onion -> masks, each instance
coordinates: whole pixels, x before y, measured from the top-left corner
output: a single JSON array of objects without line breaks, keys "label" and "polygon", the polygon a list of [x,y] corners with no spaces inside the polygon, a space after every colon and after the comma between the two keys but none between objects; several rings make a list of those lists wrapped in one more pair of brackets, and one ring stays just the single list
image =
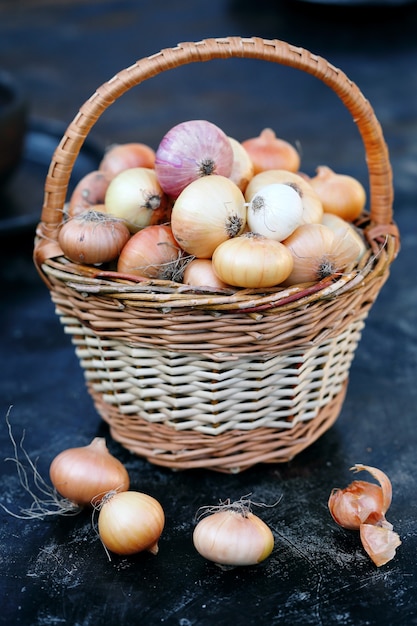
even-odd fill
[{"label": "onion", "polygon": [[106,210],[109,214],[124,220],[131,232],[136,232],[146,226],[167,221],[168,201],[158,181],[154,170],[142,167],[126,169],[112,179],[106,192],[105,201]]},{"label": "onion", "polygon": [[65,256],[76,263],[93,264],[99,264],[111,261],[117,258],[123,247],[130,237],[130,233],[125,223],[121,220],[96,210],[89,210],[70,219],[63,224],[58,235],[58,241]]},{"label": "onion", "polygon": [[316,171],[316,176],[310,179],[310,184],[317,193],[322,202],[324,211],[328,213],[333,213],[341,217],[347,221],[354,221],[361,213],[364,209],[366,202],[366,193],[364,188],[360,182],[351,176],[336,173],[327,166],[320,166]]},{"label": "onion", "polygon": [[[9,420],[10,407],[5,419],[13,446],[14,456],[10,459],[15,462],[21,487],[27,496],[31,497],[32,503],[26,508],[20,508],[19,514],[10,510],[0,502],[0,507],[15,518],[24,519],[42,519],[46,517],[75,515],[81,512],[88,505],[99,502],[109,491],[121,491],[129,489],[129,475],[121,462],[109,453],[104,438],[96,437],[88,445],[64,450],[57,455],[51,463],[49,472],[51,482],[45,481],[39,472],[36,462],[33,462],[23,446],[23,437],[18,446],[14,438]],[[19,458],[19,452],[23,453],[23,459]]]},{"label": "onion", "polygon": [[275,183],[261,188],[252,198],[248,206],[247,219],[248,226],[252,231],[278,241],[281,241],[289,236],[303,221],[303,207],[301,198],[299,194],[293,187],[286,184]]},{"label": "onion", "polygon": [[296,229],[283,243],[292,254],[294,264],[292,272],[285,281],[286,286],[300,283],[317,281],[331,275],[342,271],[350,264],[356,261],[360,253],[360,248],[351,237],[345,235],[339,235],[322,224],[303,224]]},{"label": "onion", "polygon": [[255,233],[247,232],[238,237],[225,241],[216,248],[213,254],[212,261],[214,270],[221,280],[230,285],[239,287],[252,288],[271,287],[279,284],[289,276],[293,266],[293,261],[291,253],[282,243]]},{"label": "onion", "polygon": [[294,172],[298,171],[300,164],[300,157],[297,151],[291,144],[284,140],[276,137],[275,133],[271,128],[266,128],[261,132],[259,136],[242,141],[242,145],[248,153],[254,166],[254,170],[255,174],[263,171],[275,169],[284,169]]},{"label": "onion", "polygon": [[129,487],[129,477],[127,471],[121,462],[109,453],[104,438],[97,437],[87,446],[66,449],[57,455],[51,463],[49,472],[52,483],[58,492],[64,497],[80,506],[86,506],[92,503],[93,499],[98,503],[108,491],[126,491]]},{"label": "onion", "polygon": [[246,208],[243,194],[240,190],[230,179],[217,175],[212,175],[195,180],[186,187],[178,197],[172,210],[171,225],[174,236],[181,248],[190,254],[199,258],[210,258],[218,245],[224,241],[240,234],[246,225]]},{"label": "onion", "polygon": [[158,553],[158,543],[165,524],[165,516],[161,504],[153,497],[144,493],[133,491],[125,491],[117,493],[110,493],[102,500],[99,511],[98,524],[98,531],[103,545],[112,552],[121,555],[129,555],[144,551],[148,551],[155,555]]},{"label": "onion", "polygon": [[155,160],[155,152],[149,145],[142,143],[126,143],[124,144],[116,144],[109,147],[106,151],[99,165],[99,170],[107,175],[109,180],[124,170],[139,167],[150,168],[154,168]]},{"label": "onion", "polygon": [[188,263],[185,268],[182,282],[185,284],[197,287],[207,287],[211,289],[223,289],[228,287],[228,285],[218,277],[213,268],[212,259],[201,259],[195,258]]},{"label": "onion", "polygon": [[155,170],[159,181],[165,193],[176,198],[189,183],[203,176],[215,174],[227,177],[231,174],[233,161],[233,150],[228,138],[222,130],[213,123],[203,120],[190,120],[179,124],[170,129],[162,139],[156,151]]},{"label": "onion", "polygon": [[105,173],[96,170],[88,173],[77,183],[71,195],[68,205],[67,217],[73,217],[87,210],[94,208],[95,206],[104,204],[105,196],[110,180]]},{"label": "onion", "polygon": [[173,236],[170,225],[151,225],[139,231],[131,237],[122,250],[119,257],[117,267],[117,271],[121,273],[151,278],[171,280],[175,279],[178,272],[178,263],[181,257],[182,252]]},{"label": "onion", "polygon": [[254,167],[249,155],[240,142],[230,136],[229,138],[233,151],[233,159],[232,170],[229,176],[230,179],[244,192],[248,184],[254,175]]},{"label": "onion", "polygon": [[249,504],[241,500],[232,504],[228,503],[207,509],[207,516],[199,520],[193,532],[193,544],[200,555],[209,560],[221,566],[246,566],[255,565],[266,559],[272,552],[274,545],[274,538],[272,532],[265,522],[251,512]]},{"label": "onion", "polygon": [[352,246],[359,246],[359,253],[356,260],[358,261],[366,251],[367,247],[366,248],[365,240],[360,230],[355,227],[352,223],[347,221],[335,214],[329,213],[324,213],[322,219],[321,223],[335,232],[335,234],[341,237],[351,237],[353,241]]},{"label": "onion", "polygon": [[246,188],[245,195],[246,200],[250,202],[253,196],[262,188],[268,185],[277,183],[286,184],[293,187],[299,194],[302,200],[303,210],[303,219],[305,223],[320,223],[323,215],[323,208],[321,200],[317,193],[303,176],[299,173],[295,173],[280,169],[275,169],[259,173],[254,176]]}]

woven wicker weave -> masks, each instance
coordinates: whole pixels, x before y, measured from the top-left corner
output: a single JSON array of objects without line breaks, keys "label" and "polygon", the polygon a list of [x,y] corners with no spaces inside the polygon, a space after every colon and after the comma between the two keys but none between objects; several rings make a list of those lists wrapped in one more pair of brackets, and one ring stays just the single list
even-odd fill
[{"label": "woven wicker weave", "polygon": [[[47,285],[66,333],[70,334],[85,375],[86,383],[100,416],[109,423],[113,437],[131,450],[155,463],[175,469],[202,467],[225,472],[238,472],[260,462],[286,462],[325,432],[338,417],[346,391],[350,366],[369,310],[389,275],[389,268],[399,249],[399,236],[392,218],[392,175],[386,144],[379,124],[368,101],[342,71],[309,52],[280,41],[234,37],[183,44],[139,61],[100,87],[83,106],[67,130],[52,159],[45,186],[45,200],[35,242],[34,261]],[[370,209],[359,221],[370,247],[360,264],[340,276],[331,276],[319,283],[280,289],[209,292],[166,281],[133,282],[99,269],[73,264],[64,257],[57,241],[72,168],[85,138],[101,114],[122,94],[150,77],[183,64],[233,57],[255,58],[290,66],[314,75],[330,87],[346,106],[359,129],[365,150],[369,176]]]}]

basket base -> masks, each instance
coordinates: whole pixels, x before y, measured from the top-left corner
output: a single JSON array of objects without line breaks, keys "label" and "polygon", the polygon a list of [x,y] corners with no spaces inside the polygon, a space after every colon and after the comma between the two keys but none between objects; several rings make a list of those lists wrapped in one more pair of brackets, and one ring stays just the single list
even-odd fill
[{"label": "basket base", "polygon": [[225,473],[238,473],[260,463],[276,463],[287,462],[314,442],[334,424],[341,410],[346,393],[348,382],[347,379],[338,394],[325,406],[321,409],[315,418],[304,422],[299,422],[289,429],[259,428],[251,431],[231,430],[216,436],[202,434],[189,430],[176,431],[166,425],[151,423],[138,416],[120,416],[116,407],[112,407],[102,400],[100,395],[92,393],[96,408],[104,421],[110,424],[110,432],[112,437],[131,452],[145,458],[153,464],[177,470],[204,468]]}]

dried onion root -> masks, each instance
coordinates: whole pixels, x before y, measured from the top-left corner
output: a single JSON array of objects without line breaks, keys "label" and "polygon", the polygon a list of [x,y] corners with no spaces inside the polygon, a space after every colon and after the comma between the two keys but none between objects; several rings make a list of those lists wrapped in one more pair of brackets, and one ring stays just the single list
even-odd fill
[{"label": "dried onion root", "polygon": [[31,504],[28,508],[21,507],[18,513],[12,511],[0,502],[0,506],[8,513],[14,517],[22,519],[42,519],[49,516],[57,516],[76,515],[93,502],[97,503],[110,491],[127,491],[130,482],[128,472],[120,461],[110,454],[103,438],[96,437],[90,444],[81,447],[64,450],[55,457],[50,466],[50,474],[51,484],[47,483],[39,472],[36,466],[23,446],[24,433],[18,445],[14,439],[9,419],[10,408],[5,418],[14,452],[14,456],[7,459],[15,463],[19,480],[22,487],[32,500]]}]

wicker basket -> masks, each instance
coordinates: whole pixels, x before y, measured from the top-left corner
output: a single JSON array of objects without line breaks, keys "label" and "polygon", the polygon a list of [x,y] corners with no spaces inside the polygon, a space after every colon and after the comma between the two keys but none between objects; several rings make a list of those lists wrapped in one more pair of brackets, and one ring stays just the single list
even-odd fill
[{"label": "wicker basket", "polygon": [[[346,75],[322,58],[281,41],[233,37],[182,44],[135,63],[101,86],[80,110],[68,128],[53,157],[45,185],[45,200],[35,242],[34,261],[48,286],[59,317],[74,344],[91,395],[98,412],[110,426],[112,436],[129,449],[157,464],[175,469],[203,467],[225,472],[238,472],[260,462],[286,462],[313,442],[336,421],[344,399],[351,362],[368,312],[388,276],[390,266],[399,248],[399,236],[392,218],[392,177],[387,148],[378,122],[368,101]],[[64,258],[57,242],[71,171],[84,140],[99,116],[120,96],[146,79],[180,65],[231,57],[256,58],[297,68],[322,80],[342,100],[359,129],[365,150],[369,171],[370,211],[359,220],[370,246],[360,265],[341,276],[332,276],[317,284],[301,285],[286,289],[238,290],[234,293],[209,293],[167,281],[130,282],[119,278],[117,274],[74,264]]]}]

